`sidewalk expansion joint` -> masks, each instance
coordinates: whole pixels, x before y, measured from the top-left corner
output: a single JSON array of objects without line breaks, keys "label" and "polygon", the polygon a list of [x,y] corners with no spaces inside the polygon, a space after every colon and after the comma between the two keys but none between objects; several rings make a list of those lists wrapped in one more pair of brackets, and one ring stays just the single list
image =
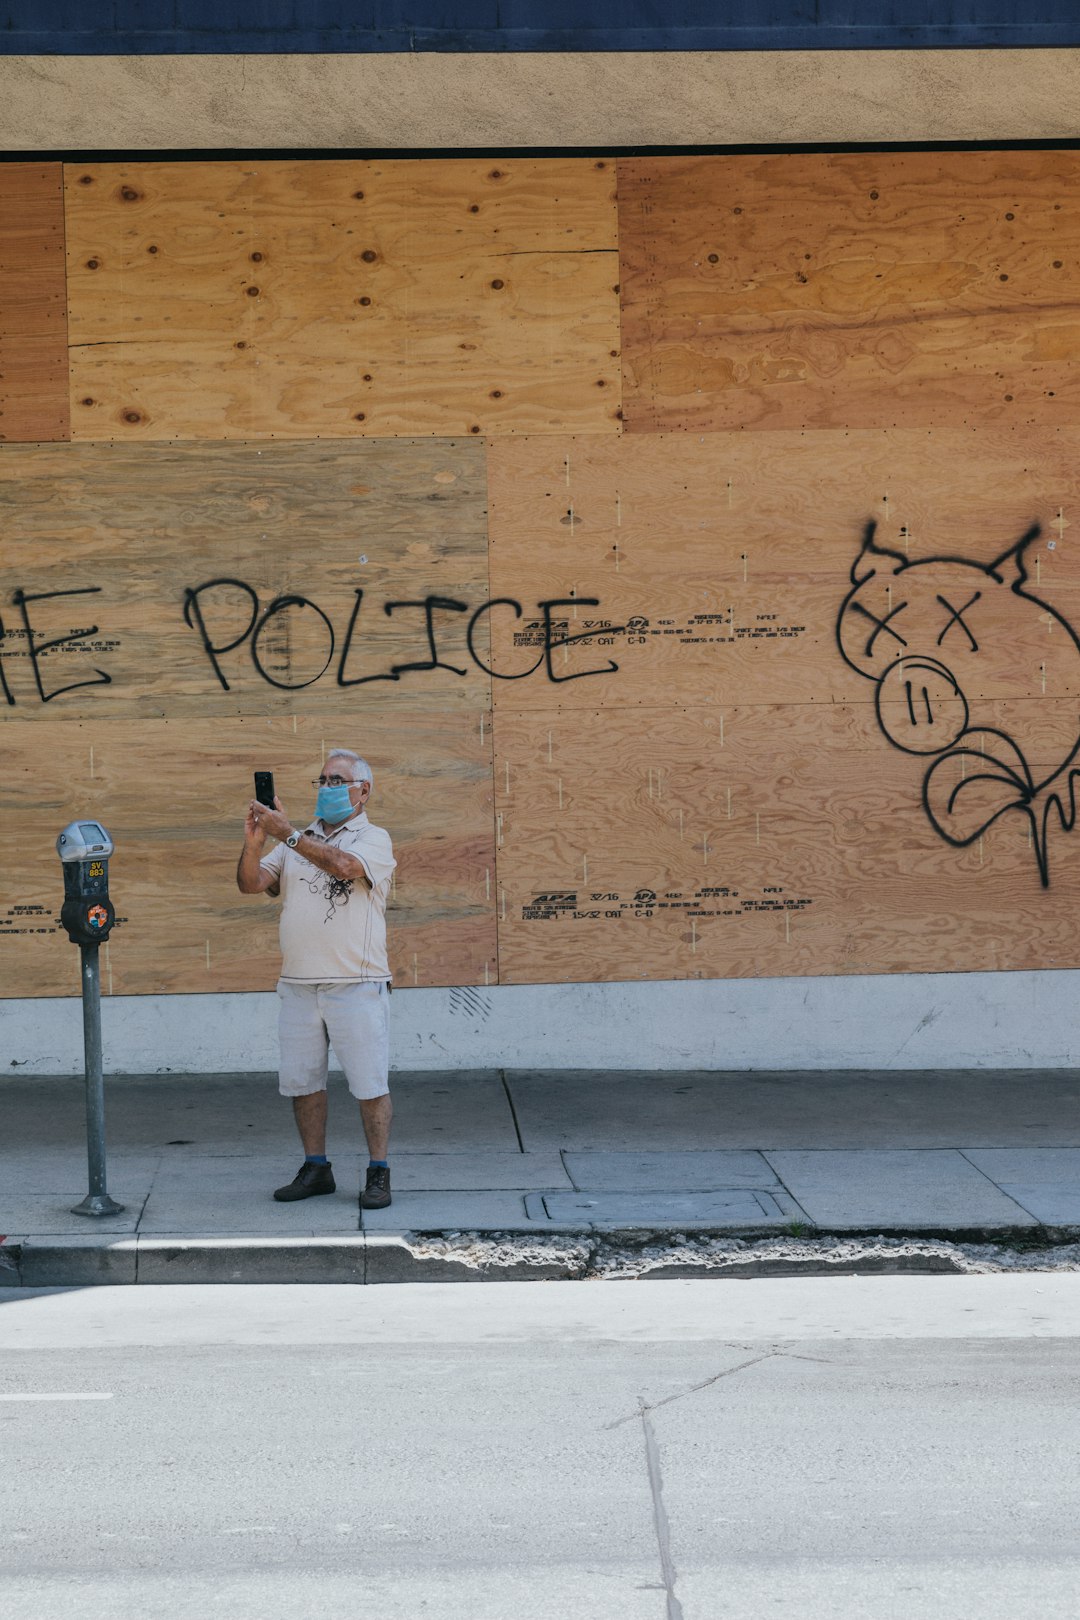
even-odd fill
[{"label": "sidewalk expansion joint", "polygon": [[524,1145],[516,1108],[504,1068],[499,1068],[497,1072],[507,1100],[517,1140],[519,1152],[524,1153]]}]

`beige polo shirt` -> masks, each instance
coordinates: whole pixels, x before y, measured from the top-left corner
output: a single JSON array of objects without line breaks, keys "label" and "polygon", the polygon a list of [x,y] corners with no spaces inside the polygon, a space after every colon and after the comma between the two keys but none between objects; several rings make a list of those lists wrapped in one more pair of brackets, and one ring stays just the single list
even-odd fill
[{"label": "beige polo shirt", "polygon": [[385,911],[395,861],[388,832],[370,823],[365,811],[330,829],[317,818],[303,832],[360,860],[372,884],[370,889],[360,880],[343,881],[332,877],[281,842],[259,864],[278,881],[281,896],[280,939],[283,980],[301,983],[390,981],[386,943]]}]

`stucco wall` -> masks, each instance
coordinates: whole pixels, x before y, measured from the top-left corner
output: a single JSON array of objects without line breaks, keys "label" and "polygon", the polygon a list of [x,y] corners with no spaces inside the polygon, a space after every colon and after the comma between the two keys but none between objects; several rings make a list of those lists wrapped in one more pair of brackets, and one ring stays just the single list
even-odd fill
[{"label": "stucco wall", "polygon": [[0,57],[0,147],[12,152],[293,148],[429,150],[451,148],[759,144],[1056,139],[1076,137],[1080,86],[1080,53],[1070,49],[996,50],[785,51],[502,54]]}]

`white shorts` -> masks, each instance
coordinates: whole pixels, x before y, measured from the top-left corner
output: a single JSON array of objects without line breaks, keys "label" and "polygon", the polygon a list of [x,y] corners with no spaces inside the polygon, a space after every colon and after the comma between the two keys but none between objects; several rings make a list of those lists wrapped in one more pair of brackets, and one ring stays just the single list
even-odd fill
[{"label": "white shorts", "polygon": [[328,1049],[331,1045],[345,1074],[350,1094],[366,1101],[388,1093],[389,1022],[389,990],[384,982],[306,983],[278,981],[279,1010],[280,1094],[292,1097],[312,1094],[327,1089]]}]

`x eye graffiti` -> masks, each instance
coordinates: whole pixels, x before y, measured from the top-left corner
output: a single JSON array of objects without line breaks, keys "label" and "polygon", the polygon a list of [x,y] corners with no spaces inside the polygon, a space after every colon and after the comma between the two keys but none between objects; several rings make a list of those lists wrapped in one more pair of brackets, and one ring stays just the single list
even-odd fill
[{"label": "x eye graffiti", "polygon": [[852,587],[838,612],[837,639],[842,658],[861,676],[875,683],[876,711],[881,730],[890,744],[909,754],[931,758],[922,780],[923,807],[934,830],[954,848],[970,846],[1001,818],[1014,811],[1027,819],[1041,884],[1049,885],[1048,830],[1054,817],[1067,832],[1075,825],[1080,734],[1076,706],[1031,701],[1037,695],[1073,696],[1080,692],[1080,639],[1060,613],[1026,587],[1030,578],[1025,557],[1040,531],[1037,524],[988,565],[957,555],[914,560],[876,543],[876,523],[870,521],[850,573]]}]

